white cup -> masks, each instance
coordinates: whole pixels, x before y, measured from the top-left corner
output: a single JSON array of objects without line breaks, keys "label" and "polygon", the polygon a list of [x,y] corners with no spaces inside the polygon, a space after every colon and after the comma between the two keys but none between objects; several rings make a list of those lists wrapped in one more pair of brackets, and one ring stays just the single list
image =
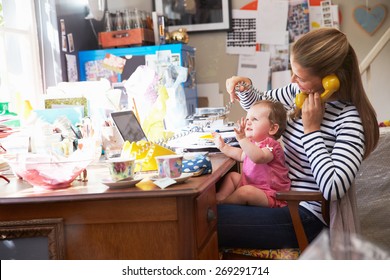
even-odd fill
[{"label": "white cup", "polygon": [[120,158],[112,158],[108,160],[107,161],[110,174],[112,180],[115,181],[123,180],[128,179],[133,179],[135,175],[135,170],[138,164],[141,170],[142,167],[141,162],[133,158],[124,158],[118,157]]},{"label": "white cup", "polygon": [[164,177],[175,178],[180,177],[182,173],[182,167],[183,155],[165,155],[163,156],[157,156],[155,157],[158,167],[158,173],[160,178],[166,178]]}]

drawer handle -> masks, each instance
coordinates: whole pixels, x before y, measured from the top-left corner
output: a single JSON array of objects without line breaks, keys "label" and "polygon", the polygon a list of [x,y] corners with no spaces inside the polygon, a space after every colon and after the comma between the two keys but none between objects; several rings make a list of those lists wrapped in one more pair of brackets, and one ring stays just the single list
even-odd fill
[{"label": "drawer handle", "polygon": [[216,219],[216,215],[213,209],[209,208],[207,210],[207,222],[209,223]]},{"label": "drawer handle", "polygon": [[127,32],[126,33],[122,33],[114,34],[113,37],[116,38],[122,38],[130,36],[129,35]]}]

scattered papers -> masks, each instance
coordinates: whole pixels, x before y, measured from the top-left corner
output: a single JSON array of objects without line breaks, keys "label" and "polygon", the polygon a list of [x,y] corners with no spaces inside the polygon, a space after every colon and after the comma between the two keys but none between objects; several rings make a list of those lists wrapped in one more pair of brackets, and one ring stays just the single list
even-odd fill
[{"label": "scattered papers", "polygon": [[155,182],[153,183],[162,189],[166,189],[165,188],[171,185],[176,184],[176,181],[174,179],[167,177],[163,178],[153,181]]}]

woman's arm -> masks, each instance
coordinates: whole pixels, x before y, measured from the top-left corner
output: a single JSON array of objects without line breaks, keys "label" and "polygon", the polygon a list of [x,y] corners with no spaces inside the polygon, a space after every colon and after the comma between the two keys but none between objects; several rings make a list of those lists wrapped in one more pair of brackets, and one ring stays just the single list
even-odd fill
[{"label": "woman's arm", "polygon": [[[227,79],[226,82],[226,89],[230,96],[230,101],[232,102],[236,101],[234,100],[240,101],[240,98],[237,96],[236,91],[236,85],[241,82],[242,82],[249,86],[252,85],[252,81],[249,78],[240,76],[232,76],[232,77]],[[242,85],[239,89],[240,93],[241,92],[245,90],[249,90],[247,89],[249,88],[245,89],[244,85],[243,87]]]},{"label": "woman's arm", "polygon": [[[322,125],[322,129],[302,135],[302,143],[310,164],[310,167],[316,182],[324,196],[328,200],[335,200],[343,197],[353,183],[362,161],[364,152],[364,136],[363,129],[359,115],[354,106],[346,106],[335,119],[327,123],[334,126],[334,128]],[[335,134],[336,139],[332,141]]]},{"label": "woman's arm", "polygon": [[[243,109],[248,110],[252,104],[258,100],[268,98],[270,97],[284,104],[287,110],[291,109],[294,105],[295,96],[299,91],[299,87],[295,84],[290,84],[284,87],[263,92],[261,92],[257,89],[253,88],[251,80],[244,77],[234,76],[226,80],[226,88],[230,96],[231,101],[239,100],[241,105]],[[245,82],[247,86],[240,86],[236,91],[236,85],[240,82]]]}]

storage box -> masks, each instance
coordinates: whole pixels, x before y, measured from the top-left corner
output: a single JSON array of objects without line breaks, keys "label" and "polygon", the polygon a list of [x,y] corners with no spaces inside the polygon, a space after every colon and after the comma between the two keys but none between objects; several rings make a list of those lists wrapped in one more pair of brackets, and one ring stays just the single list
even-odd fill
[{"label": "storage box", "polygon": [[131,46],[137,46],[150,45],[154,44],[154,34],[152,30],[148,29],[140,28],[135,29],[125,30],[120,31],[104,32],[99,32],[99,44],[104,48],[118,47]]}]

